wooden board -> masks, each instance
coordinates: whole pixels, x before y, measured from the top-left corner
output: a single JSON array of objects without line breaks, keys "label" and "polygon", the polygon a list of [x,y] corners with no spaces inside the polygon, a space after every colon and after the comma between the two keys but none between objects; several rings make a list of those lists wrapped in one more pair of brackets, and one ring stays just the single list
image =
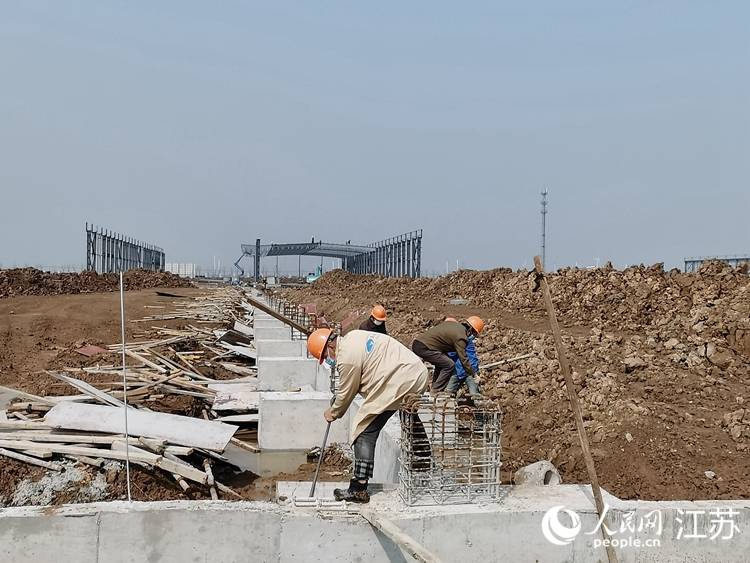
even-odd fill
[{"label": "wooden board", "polygon": [[216,395],[213,402],[212,409],[216,411],[234,411],[257,410],[259,405],[259,392],[255,391],[219,391]]},{"label": "wooden board", "polygon": [[[209,421],[184,416],[130,409],[128,413],[128,430],[130,435],[163,439],[173,444],[218,451],[222,451],[238,428],[221,422]],[[45,417],[45,425],[55,428],[124,434],[124,412],[122,408],[108,406],[71,403],[61,403],[54,406]]]}]

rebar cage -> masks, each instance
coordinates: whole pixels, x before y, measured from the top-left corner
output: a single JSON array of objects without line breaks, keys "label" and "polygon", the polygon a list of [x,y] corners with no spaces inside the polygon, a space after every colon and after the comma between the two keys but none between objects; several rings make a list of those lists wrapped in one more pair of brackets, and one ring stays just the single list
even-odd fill
[{"label": "rebar cage", "polygon": [[500,469],[501,465],[501,423],[502,415],[497,405],[485,399],[458,401],[445,393],[434,396],[410,396],[403,403],[400,411],[401,429],[399,492],[404,502],[409,505],[422,504],[455,504],[499,501],[501,493]]}]

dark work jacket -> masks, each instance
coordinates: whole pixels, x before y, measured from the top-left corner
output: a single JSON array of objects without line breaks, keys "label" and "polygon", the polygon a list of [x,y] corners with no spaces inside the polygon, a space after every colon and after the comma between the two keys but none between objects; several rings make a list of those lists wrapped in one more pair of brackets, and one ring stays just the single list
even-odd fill
[{"label": "dark work jacket", "polygon": [[387,335],[386,327],[384,322],[379,325],[375,324],[371,315],[367,320],[362,323],[359,328],[361,330],[380,333]]},{"label": "dark work jacket", "polygon": [[455,352],[467,375],[474,376],[475,372],[467,356],[466,348],[468,343],[468,336],[466,327],[461,323],[453,321],[445,321],[431,328],[421,335],[417,336],[415,340],[420,342],[430,349],[444,353]]}]

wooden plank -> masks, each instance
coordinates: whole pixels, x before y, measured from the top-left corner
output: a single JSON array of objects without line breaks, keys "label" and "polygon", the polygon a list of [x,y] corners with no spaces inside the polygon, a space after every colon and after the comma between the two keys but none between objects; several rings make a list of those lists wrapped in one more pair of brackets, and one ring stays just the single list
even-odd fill
[{"label": "wooden plank", "polygon": [[418,542],[404,532],[390,520],[377,515],[368,509],[362,509],[359,514],[364,518],[375,528],[381,532],[392,541],[400,548],[405,551],[416,560],[425,563],[440,563],[440,559]]},{"label": "wooden plank", "polygon": [[142,356],[131,350],[126,348],[124,353],[128,356],[157,371],[161,374],[166,374],[169,370],[147,359]]},{"label": "wooden plank", "polygon": [[[589,442],[585,428],[575,386],[573,380],[565,346],[563,342],[551,295],[540,257],[535,255],[534,260],[537,287],[541,286],[542,292],[554,338],[560,368],[563,374],[570,405],[574,415],[577,431],[593,493],[598,514],[601,519],[605,514],[605,510],[595,466],[590,450]],[[617,563],[617,557],[605,526],[603,524],[600,528],[604,541],[608,558],[610,563]]]},{"label": "wooden plank", "polygon": [[244,391],[234,392],[236,391],[225,392],[219,391],[214,398],[212,409],[216,411],[225,411],[229,410],[234,411],[253,410],[257,410],[259,406],[260,393],[256,391]]},{"label": "wooden plank", "polygon": [[244,441],[235,438],[231,438],[230,442],[234,445],[238,447],[246,450],[253,453],[257,453],[261,451],[260,448]]},{"label": "wooden plank", "polygon": [[[142,436],[167,440],[173,444],[219,451],[224,449],[237,428],[224,423],[177,415],[139,410],[128,410],[128,428],[130,436]],[[124,409],[110,406],[72,403],[61,403],[50,409],[45,418],[45,424],[55,428],[103,432],[124,434]]]},{"label": "wooden plank", "polygon": [[62,381],[105,404],[118,407],[125,407],[125,403],[83,381],[58,373],[45,370],[45,373]]},{"label": "wooden plank", "polygon": [[46,462],[24,454],[0,448],[0,455],[20,461],[52,470],[57,471],[61,471],[62,467],[60,464],[52,462]]},{"label": "wooden plank", "polygon": [[254,331],[252,327],[243,323],[239,321],[235,321],[233,326],[234,330],[243,334],[247,336],[254,337]]},{"label": "wooden plank", "polygon": [[112,443],[112,449],[124,452],[127,450],[130,454],[132,459],[134,455],[143,458],[147,456],[154,456],[153,465],[168,472],[201,484],[207,484],[208,478],[205,472],[203,472],[172,456],[172,460],[167,458],[171,454],[157,455],[137,447],[131,443],[127,448],[124,440]]},{"label": "wooden plank", "polygon": [[40,403],[45,403],[51,405],[55,404],[52,399],[38,396],[14,389],[3,386],[0,386],[0,391],[2,391],[13,394],[18,397],[25,399],[29,401]]},{"label": "wooden plank", "polygon": [[246,346],[236,345],[229,344],[221,341],[216,343],[221,347],[238,355],[252,359],[257,359],[257,352],[253,349]]},{"label": "wooden plank", "polygon": [[[48,430],[51,428],[42,422],[10,421],[0,422],[0,432],[22,430]],[[4,434],[0,434],[1,437]]]},{"label": "wooden plank", "polygon": [[259,418],[259,414],[244,414],[230,415],[219,417],[215,419],[223,422],[258,422]]}]

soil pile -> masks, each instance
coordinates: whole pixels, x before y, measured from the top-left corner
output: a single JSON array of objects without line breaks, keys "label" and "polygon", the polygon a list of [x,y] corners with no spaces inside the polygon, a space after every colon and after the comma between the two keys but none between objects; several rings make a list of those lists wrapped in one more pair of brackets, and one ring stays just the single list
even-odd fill
[{"label": "soil pile", "polygon": [[[107,292],[119,290],[119,274],[99,274],[95,272],[85,271],[78,273],[56,273],[46,272],[33,268],[19,268],[15,269],[0,270],[0,298],[22,295],[50,295]],[[131,270],[124,273],[125,290],[136,290],[160,287],[192,287],[192,282],[168,272],[157,272],[142,270]]]},{"label": "soil pile", "polygon": [[[569,354],[602,486],[623,498],[671,499],[750,498],[750,462],[746,456],[750,448],[750,380],[750,277],[721,263],[708,263],[696,274],[664,270],[661,265],[616,270],[609,265],[595,270],[564,269],[547,277]],[[415,336],[447,315],[460,318],[479,313],[488,323],[476,346],[484,363],[532,352],[533,358],[481,373],[483,392],[500,403],[504,411],[504,468],[511,471],[540,459],[551,459],[567,482],[588,482],[541,296],[528,272],[503,269],[482,272],[462,271],[440,278],[411,280],[352,275],[341,271],[331,272],[307,288],[285,291],[287,297],[300,303],[314,302],[328,319],[341,320],[355,312],[364,318],[374,302],[387,306],[389,332],[408,345]],[[469,301],[465,306],[449,303],[456,298]]]}]

